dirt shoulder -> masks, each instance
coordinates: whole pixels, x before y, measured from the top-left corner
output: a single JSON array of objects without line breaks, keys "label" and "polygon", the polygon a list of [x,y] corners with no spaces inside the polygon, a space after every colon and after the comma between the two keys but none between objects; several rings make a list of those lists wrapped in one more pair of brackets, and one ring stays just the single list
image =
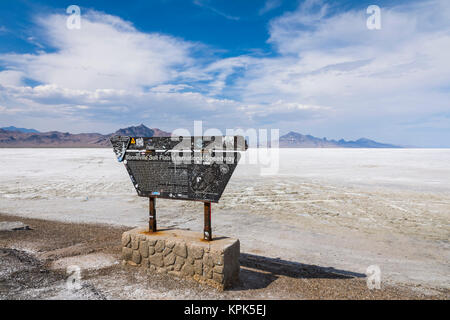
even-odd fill
[{"label": "dirt shoulder", "polygon": [[[259,255],[242,252],[240,260],[241,264],[240,282],[230,290],[218,291],[189,280],[174,278],[164,274],[148,274],[144,270],[130,266],[124,266],[120,263],[121,233],[131,228],[104,225],[65,223],[43,220],[21,218],[0,214],[0,221],[20,221],[29,226],[32,230],[0,231],[0,299],[450,299],[448,290],[437,289],[426,295],[419,287],[411,285],[390,285],[383,283],[380,290],[368,290],[365,275],[356,273],[270,258]],[[80,274],[79,287],[68,286],[67,281],[77,275],[70,266],[79,266]]]}]

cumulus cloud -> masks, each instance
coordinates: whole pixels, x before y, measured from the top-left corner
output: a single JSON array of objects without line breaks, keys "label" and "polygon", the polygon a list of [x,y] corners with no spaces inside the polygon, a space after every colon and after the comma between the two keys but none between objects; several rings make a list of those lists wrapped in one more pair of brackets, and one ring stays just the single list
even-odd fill
[{"label": "cumulus cloud", "polygon": [[87,11],[82,17],[82,29],[67,29],[66,24],[67,15],[54,15],[37,18],[37,23],[41,30],[40,36],[47,41],[46,45],[53,50],[41,51],[35,54],[8,54],[0,56],[0,60],[11,68],[23,71],[29,78],[42,83],[53,84],[72,89],[96,89],[100,88],[117,89],[135,89],[175,80],[178,75],[176,69],[189,66],[192,62],[190,55],[191,43],[168,36],[155,33],[150,34],[139,32],[129,23],[117,17],[93,11]]},{"label": "cumulus cloud", "polygon": [[16,86],[20,86],[25,75],[23,72],[14,70],[6,70],[4,71],[0,71],[0,85],[4,85],[8,86],[9,85]]}]

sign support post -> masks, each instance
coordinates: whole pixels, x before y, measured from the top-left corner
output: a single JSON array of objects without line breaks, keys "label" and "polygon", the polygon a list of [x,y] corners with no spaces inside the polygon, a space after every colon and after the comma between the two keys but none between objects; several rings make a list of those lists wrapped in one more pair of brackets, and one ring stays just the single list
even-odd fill
[{"label": "sign support post", "polygon": [[154,197],[149,197],[149,232],[152,233],[157,231],[156,216],[156,204],[155,206],[156,198]]},{"label": "sign support post", "polygon": [[212,241],[212,237],[211,218],[211,202],[204,202],[204,240],[211,241]]}]

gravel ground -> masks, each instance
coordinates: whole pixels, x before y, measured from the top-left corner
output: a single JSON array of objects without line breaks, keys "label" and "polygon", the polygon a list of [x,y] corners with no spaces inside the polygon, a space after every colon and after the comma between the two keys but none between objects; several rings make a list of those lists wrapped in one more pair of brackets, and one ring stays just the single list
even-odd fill
[{"label": "gravel ground", "polygon": [[[450,292],[446,289],[423,290],[420,285],[406,284],[390,284],[382,283],[381,290],[368,290],[366,283],[366,279],[364,274],[281,260],[243,252],[241,254],[241,272],[240,281],[230,290],[220,291],[203,286],[193,281],[175,278],[161,274],[147,274],[144,270],[120,264],[120,243],[121,233],[130,228],[95,224],[79,224],[20,218],[32,230],[0,231],[0,299],[450,299]],[[67,272],[70,265],[78,265],[80,269],[79,287],[70,287],[67,283],[74,275],[73,271]],[[18,221],[17,217],[0,214],[0,221]]]}]

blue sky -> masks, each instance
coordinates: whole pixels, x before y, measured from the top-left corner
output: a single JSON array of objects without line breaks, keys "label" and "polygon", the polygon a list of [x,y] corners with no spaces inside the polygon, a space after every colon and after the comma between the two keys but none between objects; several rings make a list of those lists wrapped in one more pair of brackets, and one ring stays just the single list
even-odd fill
[{"label": "blue sky", "polygon": [[[75,132],[112,132],[118,128],[140,123],[170,131],[179,128],[192,129],[194,120],[203,120],[205,128],[217,128],[223,131],[227,128],[277,128],[283,133],[294,131],[321,137],[354,139],[365,137],[396,144],[435,147],[450,147],[450,63],[447,55],[450,50],[450,2],[445,0],[413,1],[333,1],[233,0],[77,1],[18,1],[0,1],[0,126],[32,127],[42,131],[55,130]],[[374,3],[381,8],[381,30],[368,30],[366,8]],[[81,8],[81,28],[72,30],[66,27],[67,17],[66,8],[73,3]]]}]

